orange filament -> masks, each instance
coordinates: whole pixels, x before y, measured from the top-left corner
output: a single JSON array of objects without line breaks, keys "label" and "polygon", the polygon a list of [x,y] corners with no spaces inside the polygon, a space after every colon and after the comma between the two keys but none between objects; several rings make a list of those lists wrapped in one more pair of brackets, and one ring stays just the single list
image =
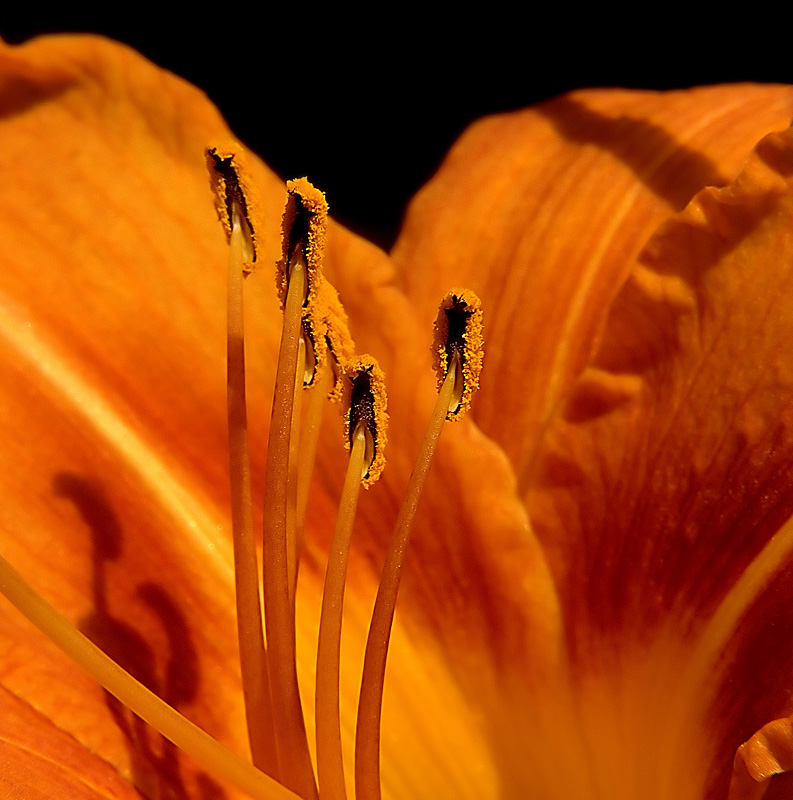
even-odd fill
[{"label": "orange filament", "polygon": [[314,381],[308,390],[308,400],[304,424],[301,434],[300,445],[301,456],[298,466],[297,489],[297,546],[298,560],[302,547],[311,478],[316,457],[323,412],[328,395],[332,389],[333,371],[330,363],[326,363],[316,376]]},{"label": "orange filament", "polygon": [[357,800],[379,800],[381,795],[380,782],[380,733],[382,702],[387,655],[402,568],[418,506],[443,424],[449,412],[458,371],[460,367],[458,358],[454,358],[445,378],[424,439],[420,448],[397,519],[394,533],[386,558],[373,612],[366,648],[358,711],[355,747],[355,783]]},{"label": "orange filament", "polygon": [[111,694],[175,745],[193,757],[211,774],[228,782],[257,800],[297,800],[296,795],[219,743],[187,719],[130,675],[57,612],[21,578],[5,559],[0,556],[0,590],[20,612]]},{"label": "orange filament", "polygon": [[304,390],[304,374],[306,367],[307,346],[304,333],[302,329],[299,337],[293,399],[293,403],[290,438],[288,477],[287,520],[287,536],[288,582],[290,602],[294,606],[300,550],[298,544],[299,535],[298,530],[297,501],[300,457],[302,401]]},{"label": "orange filament", "polygon": [[268,774],[278,777],[268,665],[264,645],[253,520],[246,400],[243,303],[243,265],[250,253],[245,221],[235,202],[230,243],[228,301],[227,391],[232,523],[238,632],[242,680],[249,742],[253,763]]},{"label": "orange filament", "polygon": [[299,247],[292,260],[274,393],[267,458],[264,506],[264,601],[274,723],[278,733],[277,744],[281,778],[288,787],[307,800],[318,797],[312,768],[298,686],[296,666],[295,609],[290,601],[287,535],[287,510],[290,439],[302,309],[306,285],[306,269],[302,251]]},{"label": "orange filament", "polygon": [[350,542],[362,477],[365,472],[366,435],[365,424],[359,423],[354,434],[352,449],[338,511],[336,526],[329,554],[324,587],[319,632],[316,677],[315,717],[316,723],[317,767],[320,794],[323,800],[345,800],[346,793],[341,744],[339,700],[340,648],[344,591]]}]

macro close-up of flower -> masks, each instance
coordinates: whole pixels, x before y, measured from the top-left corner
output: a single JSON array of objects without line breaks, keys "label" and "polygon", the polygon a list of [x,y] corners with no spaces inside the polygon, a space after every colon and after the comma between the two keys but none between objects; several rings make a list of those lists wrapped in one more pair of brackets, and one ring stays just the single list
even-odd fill
[{"label": "macro close-up of flower", "polygon": [[[304,181],[285,182],[238,142],[206,94],[123,45],[93,36],[50,36],[0,48],[0,422],[5,436],[0,459],[0,679],[0,797],[106,799],[345,798],[399,800],[751,800],[791,796],[793,761],[793,135],[793,87],[746,83],[670,91],[587,89],[471,124],[409,206],[389,252],[334,222],[305,233],[305,259],[336,291],[358,355],[367,388],[384,376],[389,434],[374,445],[383,473],[359,495],[341,587],[337,724],[326,712],[327,673],[318,646],[340,521],[345,518],[348,461],[370,457],[336,403],[318,404],[316,458],[288,425],[276,431],[279,398],[287,396],[308,429],[317,387],[287,390],[280,371],[292,277],[275,271],[304,258],[290,238],[305,207],[324,220],[324,197]],[[230,265],[243,265],[245,388],[255,551],[261,563],[270,702],[253,726],[245,650],[238,642],[233,524],[241,485],[234,467],[231,352],[234,341]],[[204,758],[150,726],[19,612],[25,600],[57,611],[77,651],[86,639],[202,731],[212,754]],[[433,371],[433,328],[470,290],[481,301],[485,364],[465,417],[444,424],[433,409],[453,383]],[[389,547],[408,506],[414,510],[393,623],[383,638],[389,655],[376,731],[367,733],[361,684],[369,626]],[[297,572],[282,584],[294,617],[284,639],[275,603],[271,508],[276,500],[301,517],[292,472],[298,440],[301,464],[313,461]],[[340,735],[341,786],[325,790],[317,755],[329,719]],[[448,370],[464,371],[477,355],[449,355]],[[292,675],[297,713],[278,682]],[[423,456],[435,417],[444,429]],[[413,474],[425,476],[413,509]],[[273,467],[276,441],[289,468]]]}]

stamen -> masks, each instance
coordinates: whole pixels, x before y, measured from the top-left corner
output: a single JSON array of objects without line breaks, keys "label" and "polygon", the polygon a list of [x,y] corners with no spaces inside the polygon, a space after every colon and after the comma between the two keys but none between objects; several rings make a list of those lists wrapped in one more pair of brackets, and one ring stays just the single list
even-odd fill
[{"label": "stamen", "polygon": [[[232,518],[240,659],[252,765],[232,753],[143,686],[58,614],[0,556],[0,590],[24,615],[123,704],[200,763],[204,769],[258,800],[320,800],[309,751],[297,677],[295,611],[297,572],[308,491],[325,396],[344,395],[347,448],[351,451],[326,573],[319,632],[316,683],[317,765],[323,800],[346,800],[339,703],[340,656],[344,592],[351,536],[361,484],[370,488],[384,469],[387,419],[384,377],[376,361],[368,356],[352,357],[352,343],[338,296],[320,274],[328,212],[324,197],[304,179],[287,184],[289,197],[284,215],[283,258],[278,267],[278,286],[284,312],[268,443],[264,506],[263,577],[267,648],[264,643],[254,538],[246,402],[243,302],[243,276],[252,270],[257,258],[255,201],[241,173],[240,151],[237,144],[209,149],[207,156],[218,213],[229,239],[228,350],[228,415]],[[447,295],[438,314],[436,344],[440,394],[409,482],[386,559],[369,630],[358,711],[355,748],[356,800],[380,800],[380,727],[386,660],[403,563],[421,496],[444,420],[459,418],[468,409],[482,366],[481,304],[474,294],[460,290]],[[314,386],[305,436],[300,435],[303,384]]]},{"label": "stamen", "polygon": [[297,556],[293,549],[291,568],[289,550],[295,548],[294,537],[288,530],[288,508],[295,495],[290,492],[289,469],[294,397],[298,365],[298,349],[303,314],[312,312],[322,280],[320,269],[324,244],[327,209],[324,196],[304,180],[287,183],[289,195],[284,216],[283,257],[277,266],[277,282],[284,309],[283,329],[276,376],[267,458],[264,511],[264,598],[271,687],[281,777],[285,784],[308,800],[318,797],[308,745],[297,679],[294,595],[290,588],[296,569]]},{"label": "stamen", "polygon": [[315,706],[317,761],[317,769],[320,793],[323,800],[345,800],[346,792],[341,741],[339,698],[340,651],[344,589],[351,536],[364,467],[367,437],[364,422],[360,422],[356,429],[341,499],[325,577],[318,641]]},{"label": "stamen", "polygon": [[[327,399],[336,400],[341,398],[343,365],[353,356],[354,346],[348,327],[347,318],[336,291],[326,279],[322,285],[314,319],[321,317],[324,336],[315,338],[317,346],[316,367],[308,398],[308,406],[301,438],[301,457],[298,469],[297,508],[298,552],[300,552],[306,516],[311,478],[315,461],[324,407]],[[325,344],[324,350],[318,347],[321,341]]]},{"label": "stamen", "polygon": [[383,467],[373,469],[372,464],[376,459],[384,463],[385,429],[386,422],[384,376],[376,361],[368,355],[350,360],[345,370],[345,382],[349,388],[345,393],[345,428],[351,431],[351,452],[327,566],[320,622],[317,661],[315,707],[318,775],[321,795],[329,800],[344,800],[346,794],[341,743],[339,696],[340,651],[344,590],[351,536],[361,483],[371,485]]},{"label": "stamen", "polygon": [[[298,499],[300,478],[300,463],[304,459],[297,456],[302,447],[300,432],[302,417],[302,387],[313,382],[317,359],[323,359],[325,347],[322,318],[317,312],[318,300],[324,285],[321,269],[326,236],[328,206],[323,193],[313,187],[307,179],[303,178],[287,182],[287,200],[283,220],[282,258],[277,267],[276,280],[281,301],[285,305],[291,279],[292,266],[298,258],[305,269],[304,286],[302,300],[303,315],[301,340],[305,346],[298,353],[297,376],[294,388],[293,409],[291,418],[290,455],[287,473],[287,518],[286,527],[288,583],[290,600],[293,604],[303,535],[302,528],[305,517],[298,510],[301,504]],[[307,374],[307,339],[315,345],[310,355],[315,361],[314,368]]]},{"label": "stamen", "polygon": [[249,743],[254,764],[273,777],[278,777],[276,748],[268,665],[264,644],[254,531],[246,401],[243,302],[243,273],[256,257],[252,229],[244,214],[247,193],[237,173],[237,157],[227,150],[223,157],[216,147],[209,152],[210,174],[216,189],[224,194],[215,196],[221,219],[230,222],[227,335],[227,390],[232,529],[240,664]]},{"label": "stamen", "polygon": [[6,560],[0,557],[0,592],[39,629],[111,694],[175,745],[193,757],[202,768],[219,779],[226,781],[256,800],[298,800],[296,795],[219,743],[136,680],[51,607],[10,565]]},{"label": "stamen", "polygon": [[[444,353],[452,350],[445,362],[443,383],[426,434],[419,451],[396,522],[394,534],[387,554],[375,603],[366,647],[358,710],[355,747],[355,783],[357,800],[379,800],[381,795],[380,776],[380,730],[385,673],[389,642],[403,565],[420,498],[427,478],[444,420],[462,414],[470,405],[470,400],[477,383],[464,386],[459,398],[455,398],[455,389],[464,374],[463,359],[481,367],[483,346],[481,331],[481,306],[474,294],[466,291],[463,312],[473,311],[468,319],[478,318],[478,326],[474,332],[465,325],[462,338],[467,346],[462,349],[447,342],[440,342]],[[438,317],[446,316],[446,311],[459,307],[463,292],[454,292],[443,299]],[[477,353],[467,351],[468,341],[476,338]],[[437,330],[444,325],[436,323],[436,353],[438,348]],[[456,325],[448,324],[446,329],[456,333]],[[449,297],[455,298],[450,305]]]},{"label": "stamen", "polygon": [[238,632],[242,679],[249,739],[253,763],[274,777],[278,777],[268,663],[264,645],[254,531],[246,403],[242,270],[242,261],[245,243],[242,223],[235,206],[229,269],[228,329],[228,414],[231,494]]}]

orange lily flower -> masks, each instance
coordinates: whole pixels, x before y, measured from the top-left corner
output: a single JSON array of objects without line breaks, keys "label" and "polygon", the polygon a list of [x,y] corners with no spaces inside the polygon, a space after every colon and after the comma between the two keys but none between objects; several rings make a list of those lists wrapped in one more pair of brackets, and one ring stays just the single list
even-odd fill
[{"label": "orange lily flower", "polygon": [[[791,768],[792,573],[788,549],[793,498],[793,370],[788,344],[793,338],[793,133],[783,132],[793,114],[793,89],[739,85],[670,93],[584,92],[472,126],[413,204],[391,256],[336,226],[330,228],[324,268],[344,302],[359,349],[378,355],[390,385],[389,463],[379,485],[361,499],[347,588],[341,700],[345,754],[350,758],[363,644],[385,549],[435,392],[426,349],[437,302],[450,285],[470,284],[484,300],[488,359],[472,417],[443,434],[417,523],[392,640],[383,712],[382,783],[386,798],[727,798],[737,749],[733,800],[759,796],[769,775]],[[99,39],[60,36],[0,50],[0,195],[3,261],[0,271],[1,462],[0,552],[47,600],[126,668],[233,752],[247,753],[235,631],[225,409],[225,244],[210,198],[203,150],[229,132],[203,94],[124,48]],[[4,600],[0,604],[0,796],[34,798],[237,797],[107,695]],[[317,619],[330,532],[326,519],[336,504],[345,467],[340,432],[328,417],[319,450],[298,593],[298,667],[305,707],[312,708]],[[281,317],[271,275],[259,270],[246,284],[252,442],[264,441]],[[258,161],[252,174],[270,230],[258,232],[263,263],[279,258],[284,185]],[[773,780],[765,797],[783,797],[792,784],[785,776]],[[261,482],[264,454],[253,447],[254,485]]]}]

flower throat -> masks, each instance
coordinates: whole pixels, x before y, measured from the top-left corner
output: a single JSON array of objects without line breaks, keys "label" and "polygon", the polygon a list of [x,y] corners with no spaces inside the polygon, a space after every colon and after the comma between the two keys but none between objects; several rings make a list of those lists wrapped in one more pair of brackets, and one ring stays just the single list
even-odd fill
[{"label": "flower throat", "polygon": [[[283,319],[267,451],[262,565],[258,565],[248,438],[243,305],[244,277],[260,265],[257,237],[272,235],[259,221],[256,191],[247,179],[244,150],[236,143],[209,148],[207,159],[216,208],[228,242],[227,388],[231,515],[240,665],[251,763],[226,748],[137,681],[42,599],[6,561],[0,557],[0,590],[27,617],[116,698],[198,762],[203,769],[259,800],[344,800],[347,796],[339,707],[340,647],[347,564],[360,486],[370,488],[384,471],[388,421],[385,377],[374,357],[356,354],[339,296],[321,272],[329,214],[324,196],[304,179],[288,182],[282,229],[282,256],[275,269]],[[421,496],[444,421],[459,419],[468,409],[482,369],[482,309],[478,298],[468,290],[452,289],[440,303],[432,346],[439,393],[399,510],[376,597],[365,652],[355,739],[355,797],[359,800],[380,800],[380,725],[387,656],[403,562]],[[297,581],[311,481],[324,407],[329,400],[340,405],[349,457],[326,569],[318,636],[315,695],[316,767],[312,761],[298,686],[295,625]]]}]

